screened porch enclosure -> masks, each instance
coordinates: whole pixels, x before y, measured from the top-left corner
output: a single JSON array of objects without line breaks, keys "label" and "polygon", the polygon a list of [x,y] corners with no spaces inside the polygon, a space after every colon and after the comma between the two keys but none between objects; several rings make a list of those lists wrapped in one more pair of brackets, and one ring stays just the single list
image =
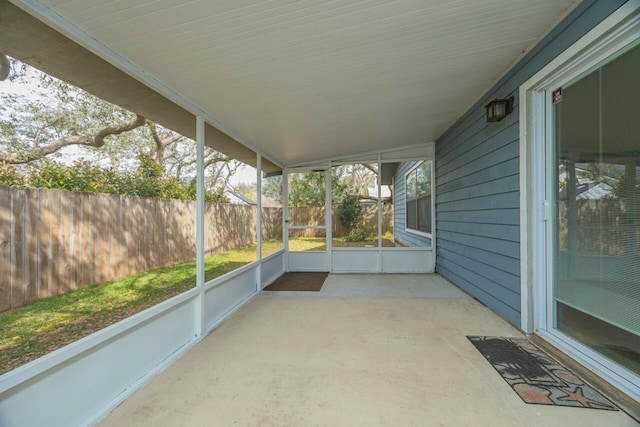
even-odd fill
[{"label": "screened porch enclosure", "polygon": [[[429,273],[435,270],[435,240],[433,212],[435,199],[431,197],[433,153],[433,144],[426,145],[355,156],[348,159],[336,159],[324,164],[294,168],[285,168],[283,174],[284,200],[288,200],[285,210],[286,271],[323,271],[347,273]],[[302,200],[299,194],[303,187],[316,196],[311,200]],[[301,240],[316,241],[315,246],[306,248],[298,244]],[[421,231],[415,224],[418,217],[421,222]],[[416,179],[418,170],[421,175]]]},{"label": "screened porch enclosure", "polygon": [[[234,2],[132,0],[125,2],[58,0],[0,0],[0,51],[195,141],[195,197],[192,224],[195,281],[184,291],[0,376],[0,426],[84,426],[125,422],[174,423],[219,420],[264,424],[421,423],[425,420],[456,424],[532,422],[628,426],[635,424],[624,412],[561,413],[554,408],[525,406],[477,355],[466,335],[534,337],[594,377],[633,411],[638,408],[638,209],[640,205],[636,74],[640,33],[640,0],[503,0],[326,2],[256,1]],[[241,208],[241,241],[253,246],[248,261],[212,279],[205,267],[220,222],[209,218],[214,209],[206,203],[205,149],[212,149],[252,170],[252,202]],[[315,296],[264,293],[264,288],[288,272],[329,272],[327,286]],[[551,104],[554,77],[537,75],[548,68],[576,74],[562,84],[565,100]],[[511,110],[500,122],[488,120],[486,105],[493,101],[510,102]],[[581,56],[596,48],[610,53],[602,67],[575,71],[589,62]],[[152,415],[146,402],[160,392]],[[170,406],[182,397],[186,406]]]}]

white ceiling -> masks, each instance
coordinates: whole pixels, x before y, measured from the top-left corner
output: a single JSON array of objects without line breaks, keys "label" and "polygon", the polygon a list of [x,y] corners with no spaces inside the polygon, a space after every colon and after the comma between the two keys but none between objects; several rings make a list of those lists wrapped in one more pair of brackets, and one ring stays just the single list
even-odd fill
[{"label": "white ceiling", "polygon": [[258,148],[271,159],[286,166],[324,159],[433,141],[482,95],[489,85],[572,4],[573,0],[358,0],[349,1],[307,0],[190,0],[43,0],[39,2],[161,85],[177,93],[219,122],[219,127]]}]

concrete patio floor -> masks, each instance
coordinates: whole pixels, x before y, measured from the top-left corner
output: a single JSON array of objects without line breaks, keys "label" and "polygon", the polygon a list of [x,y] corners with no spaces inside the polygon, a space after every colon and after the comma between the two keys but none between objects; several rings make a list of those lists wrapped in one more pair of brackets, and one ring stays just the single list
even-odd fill
[{"label": "concrete patio floor", "polygon": [[622,412],[525,404],[467,339],[466,335],[521,336],[519,332],[482,305],[438,275],[330,275],[320,292],[264,292],[238,311],[183,357],[117,408],[99,425],[104,426],[223,426],[231,425],[294,426],[424,425],[431,426],[638,426],[635,421]]}]

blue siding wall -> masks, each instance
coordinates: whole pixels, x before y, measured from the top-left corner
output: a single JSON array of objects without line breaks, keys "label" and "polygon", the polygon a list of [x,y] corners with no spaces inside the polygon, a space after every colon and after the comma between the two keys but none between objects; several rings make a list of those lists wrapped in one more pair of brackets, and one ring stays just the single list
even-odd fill
[{"label": "blue siding wall", "polygon": [[[436,142],[436,212],[437,248],[436,271],[487,305],[514,325],[520,326],[519,165],[519,119],[518,88],[524,82],[619,7],[627,1],[608,0],[604,1],[584,1],[559,25],[554,29],[446,132]],[[486,124],[484,106],[493,98],[504,98],[515,95],[515,112],[499,123]]]},{"label": "blue siding wall", "polygon": [[403,162],[398,168],[394,177],[394,239],[408,246],[425,247],[431,247],[431,239],[427,237],[412,233],[406,231],[406,189],[405,174],[420,162],[418,161],[412,161],[408,162]]}]

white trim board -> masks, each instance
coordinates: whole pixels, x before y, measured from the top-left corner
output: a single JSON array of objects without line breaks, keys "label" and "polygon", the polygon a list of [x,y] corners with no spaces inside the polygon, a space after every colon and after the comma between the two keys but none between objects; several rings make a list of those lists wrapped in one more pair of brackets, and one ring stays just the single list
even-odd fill
[{"label": "white trim board", "polygon": [[312,163],[307,162],[303,164],[292,164],[285,167],[291,172],[295,172],[296,168],[306,171],[316,167],[326,167],[329,162],[333,166],[357,163],[377,163],[379,160],[381,163],[398,162],[416,160],[422,160],[433,157],[435,146],[434,142],[423,143],[405,146],[397,148],[383,150],[362,152],[336,158],[325,158]]},{"label": "white trim board", "polygon": [[538,334],[635,399],[640,399],[640,380],[634,375],[575,340],[553,329],[549,321],[548,307],[551,296],[547,290],[551,270],[547,252],[546,236],[551,223],[550,219],[549,204],[545,199],[547,183],[545,177],[550,176],[550,166],[546,160],[547,141],[551,130],[546,127],[550,113],[547,108],[549,91],[576,78],[583,73],[640,38],[640,0],[630,0],[520,86],[520,171],[521,303],[521,327],[525,332]]}]

